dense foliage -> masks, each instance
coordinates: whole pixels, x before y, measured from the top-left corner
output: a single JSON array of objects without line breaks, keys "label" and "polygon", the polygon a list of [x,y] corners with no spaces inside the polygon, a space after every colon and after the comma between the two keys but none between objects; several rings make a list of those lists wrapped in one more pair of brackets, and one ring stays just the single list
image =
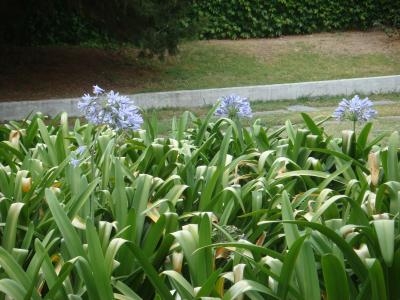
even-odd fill
[{"label": "dense foliage", "polygon": [[51,0],[39,1],[5,0],[0,2],[0,43],[23,45],[41,45],[65,43],[70,44],[82,44],[99,45],[112,42],[127,42],[135,44],[156,54],[163,54],[165,50],[175,52],[178,41],[184,36],[188,28],[184,26],[183,20],[187,10],[189,1],[163,0],[165,1],[151,0],[142,1],[134,0],[112,1],[105,0],[96,2],[81,0]]},{"label": "dense foliage", "polygon": [[343,0],[337,1],[315,0],[279,0],[273,1],[251,0],[229,0],[225,1],[213,0],[202,0],[196,1],[195,10],[202,21],[202,38],[230,38],[234,39],[239,38],[272,37],[283,35],[311,33],[315,32],[339,30],[366,29],[379,24],[387,26],[400,26],[400,1],[382,0],[351,1]]},{"label": "dense foliage", "polygon": [[[369,136],[373,124],[367,122],[357,135],[352,131],[345,131],[342,138],[327,137],[322,126],[303,113],[304,124],[295,127],[289,120],[284,127],[272,130],[257,120],[252,124],[242,124],[228,118],[214,118],[215,106],[206,117],[201,119],[188,112],[173,121],[170,135],[158,136],[156,120],[145,120],[145,130],[117,132],[101,125],[82,124],[78,121],[70,129],[66,113],[51,122],[39,114],[26,121],[12,122],[0,126],[0,293],[15,299],[191,299],[203,297],[228,300],[243,296],[247,299],[399,299],[400,254],[399,233],[400,193],[399,135],[396,131],[389,137],[387,146],[380,146],[380,136],[373,141]],[[365,113],[356,106],[346,106],[342,113]]]},{"label": "dense foliage", "polygon": [[366,29],[376,26],[400,27],[400,2],[388,0],[368,0],[364,1],[286,0],[269,1],[253,0],[202,0],[198,1],[186,0],[148,0],[144,1],[136,0],[109,1],[104,0],[93,2],[82,0],[51,0],[39,1],[5,0],[0,2],[0,43],[16,45],[81,44],[92,45],[110,45],[121,42],[126,42],[134,44],[145,50],[143,53],[163,55],[167,52],[175,53],[180,40],[187,37],[214,38],[232,38],[276,37],[285,34],[300,34],[324,31],[358,29]]}]

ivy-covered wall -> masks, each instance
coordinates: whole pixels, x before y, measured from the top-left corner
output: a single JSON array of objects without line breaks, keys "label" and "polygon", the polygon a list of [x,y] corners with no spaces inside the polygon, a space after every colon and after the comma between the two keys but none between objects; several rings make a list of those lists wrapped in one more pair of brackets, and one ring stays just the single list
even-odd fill
[{"label": "ivy-covered wall", "polygon": [[388,0],[199,0],[195,2],[194,9],[200,20],[200,38],[206,38],[229,39],[263,37],[271,37],[283,35],[308,33],[326,31],[359,29],[364,30],[372,27],[378,24],[388,26],[400,27],[400,1]]}]

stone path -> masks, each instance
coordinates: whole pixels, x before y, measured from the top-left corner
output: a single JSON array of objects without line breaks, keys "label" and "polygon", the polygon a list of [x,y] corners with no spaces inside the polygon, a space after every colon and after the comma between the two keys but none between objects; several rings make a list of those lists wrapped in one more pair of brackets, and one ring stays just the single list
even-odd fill
[{"label": "stone path", "polygon": [[[332,108],[333,110],[333,107],[317,107],[306,105],[290,105],[285,109],[279,109],[275,110],[263,111],[254,112],[253,115],[256,117],[260,117],[268,115],[273,115],[278,113],[281,114],[296,112],[314,112],[327,110],[328,108]],[[373,102],[375,106],[388,105],[394,104],[397,102],[390,100],[376,100],[378,101],[373,101]],[[384,117],[387,118],[400,119],[400,116],[388,116]]]},{"label": "stone path", "polygon": [[[271,101],[283,99],[294,100],[303,97],[329,96],[363,94],[400,92],[400,75],[387,76],[320,81],[297,83],[279,84],[256,86],[237,87],[216,89],[192,90],[168,92],[136,94],[137,95],[127,95],[135,100],[135,104],[144,109],[150,108],[173,107],[197,107],[205,105],[211,105],[215,103],[216,99],[234,93],[248,98],[252,101],[262,100],[263,101]],[[44,115],[54,116],[63,111],[67,112],[69,116],[74,117],[81,116],[81,112],[77,108],[78,97],[68,99],[55,99],[31,101],[3,102],[0,103],[0,121],[22,119],[32,113],[41,111]],[[299,112],[307,112],[314,111],[315,108],[301,105],[288,106],[288,111]]]}]

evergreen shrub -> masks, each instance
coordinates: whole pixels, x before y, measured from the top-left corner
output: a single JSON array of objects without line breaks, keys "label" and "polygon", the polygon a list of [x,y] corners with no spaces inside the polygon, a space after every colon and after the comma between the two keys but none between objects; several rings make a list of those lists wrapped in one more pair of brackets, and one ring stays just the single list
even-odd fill
[{"label": "evergreen shrub", "polygon": [[324,31],[347,30],[366,30],[378,24],[386,26],[400,27],[400,2],[396,1],[383,0],[379,1],[373,0],[357,1],[353,0],[349,1],[345,0],[332,1],[320,0],[275,0],[271,1],[253,0],[199,0],[194,6],[194,10],[201,22],[200,38],[208,39],[212,38],[223,39],[253,38],[272,37],[293,34],[304,34]]}]

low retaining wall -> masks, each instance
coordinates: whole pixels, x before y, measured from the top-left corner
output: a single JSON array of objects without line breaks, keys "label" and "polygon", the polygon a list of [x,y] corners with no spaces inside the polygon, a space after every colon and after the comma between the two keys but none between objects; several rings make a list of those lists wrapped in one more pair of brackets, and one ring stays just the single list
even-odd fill
[{"label": "low retaining wall", "polygon": [[[195,107],[213,104],[220,97],[235,93],[248,98],[251,101],[261,100],[266,101],[271,101],[285,99],[297,99],[301,97],[311,97],[345,95],[364,94],[366,95],[380,93],[400,92],[400,75],[333,80],[309,82],[267,85],[252,86],[212,89],[192,90],[175,91],[171,92],[143,93],[139,94],[129,95],[134,100],[136,105],[144,109],[151,108],[174,107]],[[60,112],[65,111],[71,116],[80,116],[81,114],[77,108],[77,103],[80,98],[71,98],[67,99],[57,99],[28,101],[0,102],[0,120],[13,120],[25,118],[29,113],[39,111],[46,115],[54,116]]]}]

